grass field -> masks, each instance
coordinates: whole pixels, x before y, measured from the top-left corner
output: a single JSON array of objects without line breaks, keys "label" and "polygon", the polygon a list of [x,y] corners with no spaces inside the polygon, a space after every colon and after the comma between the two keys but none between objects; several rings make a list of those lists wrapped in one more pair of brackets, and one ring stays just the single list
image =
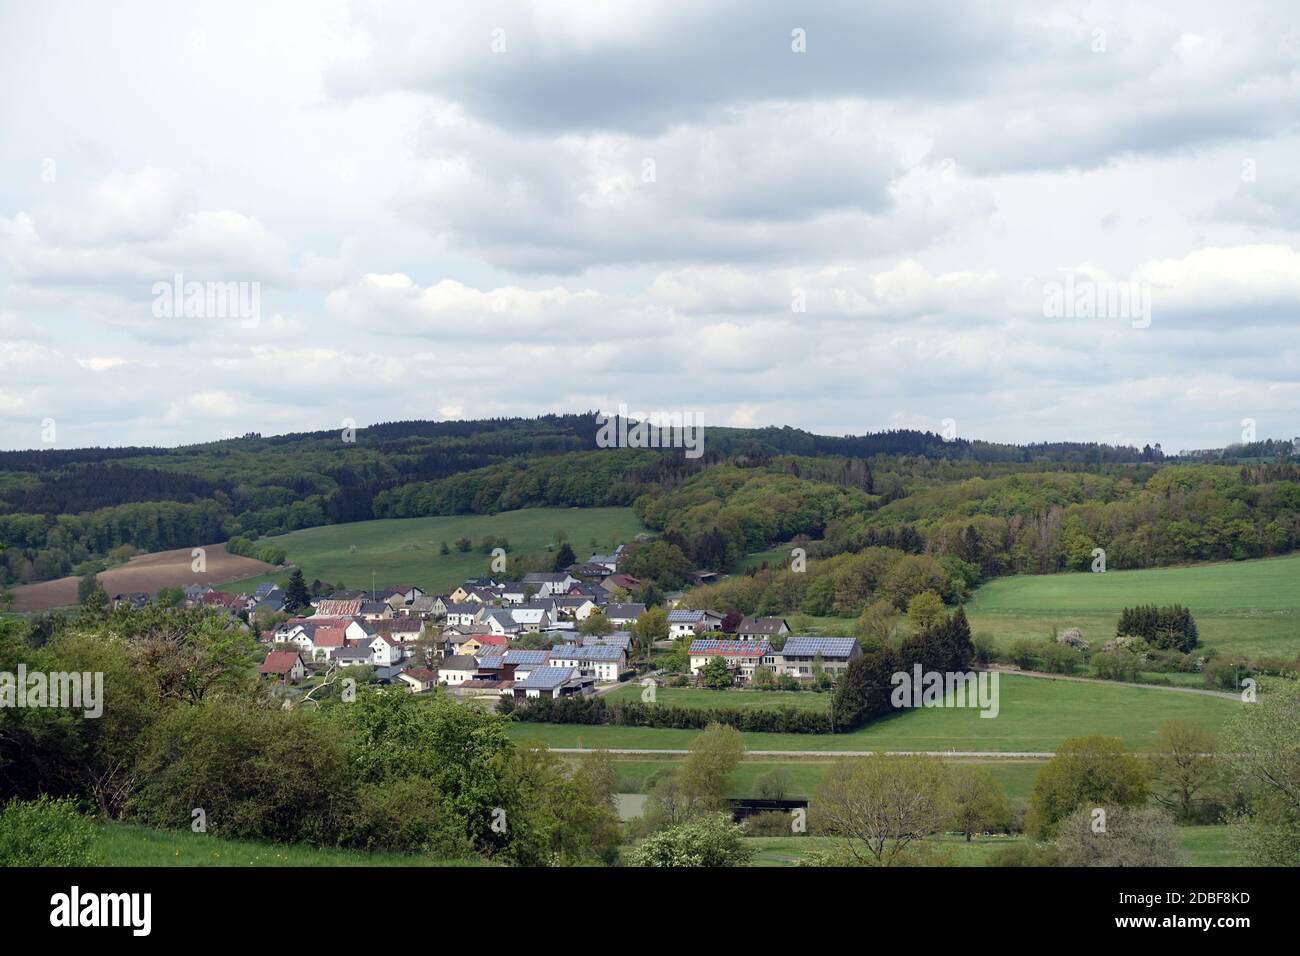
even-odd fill
[{"label": "grass field", "polygon": [[[628,541],[645,530],[630,508],[593,508],[589,509],[535,508],[497,514],[376,520],[318,527],[267,538],[266,542],[285,549],[288,563],[301,568],[308,582],[318,579],[351,588],[369,588],[373,579],[376,586],[410,584],[436,592],[446,592],[470,577],[489,574],[491,558],[476,547],[487,536],[508,539],[510,554],[543,553],[554,541],[555,532],[562,529],[580,561],[591,553],[593,539],[599,549]],[[265,582],[287,580],[288,570],[226,583],[244,590]],[[464,554],[455,550],[455,540],[464,537],[473,541],[476,549]],[[438,553],[443,540],[453,549],[449,556]]]},{"label": "grass field", "polygon": [[[732,786],[727,796],[734,798],[752,798],[757,796],[757,781],[763,776],[775,770],[784,770],[789,776],[791,785],[786,795],[792,799],[809,799],[834,759],[793,758],[784,760],[762,759],[744,760],[738,765],[731,778]],[[976,764],[986,767],[1010,798],[1028,798],[1036,774],[1045,761],[1038,760],[991,759],[951,761],[965,765]],[[619,792],[646,794],[649,780],[655,773],[672,769],[680,764],[680,759],[648,759],[616,758]]]},{"label": "grass field", "polygon": [[966,607],[974,632],[989,632],[1002,647],[1019,638],[1042,639],[1052,636],[1053,628],[1079,627],[1095,648],[1113,636],[1121,608],[1145,603],[1182,604],[1190,608],[1198,624],[1202,645],[1226,653],[1239,653],[1247,657],[1300,654],[1300,554],[1275,558],[1156,569],[1009,577],[996,579],[978,589]]},{"label": "grass field", "polygon": [[[821,712],[829,708],[832,694],[798,691],[718,690],[685,687],[681,688],[663,687],[656,689],[656,701],[659,705],[692,708],[725,708],[748,709],[791,707]],[[627,685],[610,692],[605,698],[610,701],[640,702],[643,690],[640,686]]]},{"label": "grass field", "polygon": [[[1203,867],[1243,866],[1241,854],[1235,845],[1232,829],[1225,826],[1180,827],[1181,847],[1187,865]],[[756,852],[753,865],[766,867],[795,866],[804,854],[833,846],[836,841],[827,837],[791,836],[787,837],[750,837],[745,840]],[[946,835],[930,842],[943,855],[950,855],[957,864],[963,866],[985,866],[990,856],[1000,848],[1023,841],[1025,837],[980,837],[968,843],[960,836]]]},{"label": "grass field", "polygon": [[285,867],[312,866],[463,866],[485,865],[480,860],[450,861],[414,854],[375,853],[311,847],[306,845],[273,845],[248,841],[228,840],[188,831],[161,831],[128,824],[109,823],[101,825],[97,848],[106,865],[152,867],[172,866]]},{"label": "grass field", "polygon": [[[745,733],[747,749],[828,752],[851,750],[942,750],[1008,752],[1050,752],[1068,737],[1096,733],[1120,737],[1131,750],[1150,750],[1161,722],[1188,717],[1215,731],[1241,706],[1235,701],[1199,695],[1095,683],[1065,682],[1003,674],[1000,683],[1000,712],[996,718],[981,718],[977,709],[933,708],[911,710],[883,719],[851,733],[828,735],[767,733]],[[515,723],[509,731],[516,740],[536,740],[554,747],[685,749],[699,731],[633,727]]]}]

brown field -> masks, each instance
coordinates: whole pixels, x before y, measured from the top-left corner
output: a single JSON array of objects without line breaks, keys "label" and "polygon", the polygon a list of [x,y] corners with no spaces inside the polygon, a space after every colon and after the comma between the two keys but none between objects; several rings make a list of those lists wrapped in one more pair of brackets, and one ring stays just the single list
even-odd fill
[{"label": "brown field", "polygon": [[[139,555],[99,575],[100,583],[109,595],[130,592],[148,592],[151,596],[164,587],[183,587],[193,584],[209,584],[262,574],[272,570],[272,566],[254,559],[227,554],[224,544],[206,545],[206,572],[198,575],[191,570],[191,549],[185,548]],[[77,604],[78,579],[73,576],[15,587],[14,611],[40,611]]]}]

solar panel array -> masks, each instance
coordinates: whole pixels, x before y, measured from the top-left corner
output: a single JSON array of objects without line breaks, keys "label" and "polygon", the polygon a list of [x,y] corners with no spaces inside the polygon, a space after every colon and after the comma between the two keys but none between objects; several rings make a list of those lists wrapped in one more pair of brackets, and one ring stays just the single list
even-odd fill
[{"label": "solar panel array", "polygon": [[693,640],[688,651],[692,654],[705,654],[716,653],[735,656],[761,656],[770,652],[770,645],[765,641],[747,641],[708,639]]},{"label": "solar panel array", "polygon": [[574,673],[573,668],[563,667],[551,667],[547,666],[534,669],[525,680],[515,682],[515,689],[551,689],[568,680]]},{"label": "solar panel array", "polygon": [[824,657],[848,658],[857,642],[852,638],[818,637],[804,636],[806,637],[792,637],[787,640],[781,653],[785,656],[806,656],[811,657],[819,653]]}]

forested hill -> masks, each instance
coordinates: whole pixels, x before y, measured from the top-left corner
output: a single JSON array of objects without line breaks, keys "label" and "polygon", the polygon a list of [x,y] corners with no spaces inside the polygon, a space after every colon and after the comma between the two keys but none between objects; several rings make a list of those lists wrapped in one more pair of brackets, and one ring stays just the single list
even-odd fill
[{"label": "forested hill", "polygon": [[[102,448],[0,452],[0,586],[80,573],[115,551],[164,549],[379,517],[495,512],[534,505],[638,505],[644,511],[700,474],[780,476],[796,497],[818,501],[816,508],[765,529],[726,523],[723,505],[690,500],[671,518],[690,527],[688,554],[713,565],[743,550],[795,533],[819,536],[829,527],[856,541],[867,531],[844,531],[851,516],[874,526],[901,509],[901,501],[938,485],[1040,472],[1106,474],[1139,487],[1169,463],[1158,446],[1138,448],[1069,442],[1014,445],[945,438],[929,432],[898,430],[859,436],[823,436],[788,427],[748,429],[706,427],[703,456],[687,458],[681,450],[599,449],[597,415],[591,413],[449,422],[412,421],[266,437],[255,435],[175,448]],[[1217,468],[1248,485],[1294,479],[1278,442],[1271,462],[1253,460],[1240,475],[1222,463]],[[826,512],[827,490],[855,492]],[[737,490],[727,486],[719,501]]]}]

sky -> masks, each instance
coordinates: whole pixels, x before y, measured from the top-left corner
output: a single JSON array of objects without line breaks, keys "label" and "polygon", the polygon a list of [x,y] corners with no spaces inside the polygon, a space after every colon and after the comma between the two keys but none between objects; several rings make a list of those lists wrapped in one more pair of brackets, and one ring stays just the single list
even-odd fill
[{"label": "sky", "polygon": [[0,2],[0,449],[182,443],[411,419],[448,419],[570,411],[693,412],[707,425],[789,425],[831,435],[917,427],[985,440],[1159,443],[1168,451],[1300,434],[1300,23],[1290,2],[1036,3],[492,2]]}]

